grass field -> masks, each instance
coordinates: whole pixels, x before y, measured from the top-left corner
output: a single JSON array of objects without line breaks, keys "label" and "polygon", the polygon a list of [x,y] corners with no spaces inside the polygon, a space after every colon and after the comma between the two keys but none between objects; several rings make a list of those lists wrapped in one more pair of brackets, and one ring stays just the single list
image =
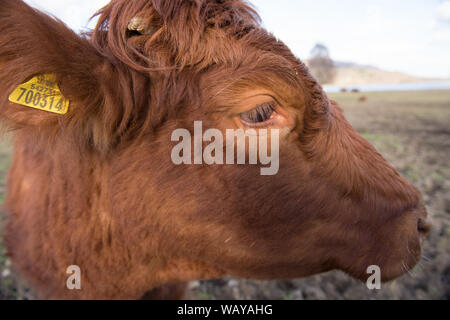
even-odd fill
[{"label": "grass field", "polygon": [[[291,281],[259,282],[227,278],[213,281],[195,282],[191,284],[190,297],[197,299],[450,299],[450,170],[449,166],[450,154],[450,91],[429,91],[421,92],[342,93],[329,95],[343,107],[347,117],[354,127],[380,151],[400,172],[423,192],[425,202],[434,221],[434,229],[425,245],[423,261],[414,271],[395,281],[384,285],[381,291],[371,292],[362,284],[339,272],[334,272],[305,279]],[[7,261],[0,237],[0,299],[27,298],[26,291],[17,282]],[[4,197],[5,188],[4,180],[10,161],[11,149],[9,138],[0,142],[0,202]],[[359,102],[362,96],[368,99],[364,102]],[[4,220],[0,220],[0,231]]]}]

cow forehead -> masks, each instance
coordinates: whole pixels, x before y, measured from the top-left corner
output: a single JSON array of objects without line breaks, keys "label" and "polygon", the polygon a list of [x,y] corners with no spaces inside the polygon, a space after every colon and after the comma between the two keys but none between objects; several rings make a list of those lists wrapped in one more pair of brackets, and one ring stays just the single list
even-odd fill
[{"label": "cow forehead", "polygon": [[[257,13],[245,1],[145,1],[141,0],[133,1],[115,0],[98,12],[99,21],[93,33],[93,40],[101,47],[109,47],[119,58],[133,54],[137,55],[148,64],[152,55],[156,55],[166,65],[158,67],[175,67],[179,68],[200,64],[204,66],[223,61],[243,49],[243,44],[252,42],[261,43],[263,37],[268,35],[261,27]],[[142,32],[145,37],[128,38],[127,32],[130,28],[134,31]],[[103,41],[107,33],[107,41]],[[164,62],[164,56],[168,61]]]}]

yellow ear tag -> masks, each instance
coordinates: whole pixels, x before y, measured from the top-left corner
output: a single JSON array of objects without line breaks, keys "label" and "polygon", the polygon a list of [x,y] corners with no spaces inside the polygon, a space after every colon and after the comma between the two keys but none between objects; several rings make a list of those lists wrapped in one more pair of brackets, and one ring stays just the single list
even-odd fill
[{"label": "yellow ear tag", "polygon": [[56,81],[56,76],[51,74],[45,74],[43,75],[39,75],[34,77],[27,82],[19,86],[13,91],[9,97],[9,101],[14,103],[33,108],[49,112],[60,114],[67,114],[70,102],[70,101],[64,98]]}]

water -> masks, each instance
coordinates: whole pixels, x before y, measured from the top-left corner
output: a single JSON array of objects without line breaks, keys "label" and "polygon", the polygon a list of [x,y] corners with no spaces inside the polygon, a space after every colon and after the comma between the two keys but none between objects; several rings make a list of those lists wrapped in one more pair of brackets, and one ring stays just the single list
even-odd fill
[{"label": "water", "polygon": [[450,81],[443,81],[439,82],[425,82],[409,83],[387,84],[370,84],[366,85],[346,86],[337,86],[325,85],[324,88],[326,92],[330,93],[334,93],[339,92],[344,88],[350,91],[353,89],[357,89],[363,92],[393,91],[412,91],[435,90],[450,90]]}]

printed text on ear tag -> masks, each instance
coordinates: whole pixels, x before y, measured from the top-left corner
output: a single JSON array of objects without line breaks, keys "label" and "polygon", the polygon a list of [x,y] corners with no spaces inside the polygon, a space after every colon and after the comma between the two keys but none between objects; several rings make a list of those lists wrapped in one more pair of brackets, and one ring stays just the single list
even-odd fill
[{"label": "printed text on ear tag", "polygon": [[70,102],[66,99],[63,96],[56,81],[56,77],[51,74],[45,74],[43,75],[39,75],[34,77],[27,82],[19,86],[13,91],[9,97],[9,101],[14,103],[33,108],[49,112],[60,114],[67,114]]}]

